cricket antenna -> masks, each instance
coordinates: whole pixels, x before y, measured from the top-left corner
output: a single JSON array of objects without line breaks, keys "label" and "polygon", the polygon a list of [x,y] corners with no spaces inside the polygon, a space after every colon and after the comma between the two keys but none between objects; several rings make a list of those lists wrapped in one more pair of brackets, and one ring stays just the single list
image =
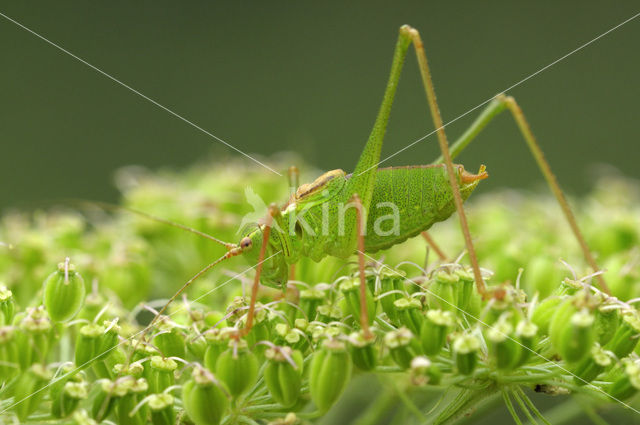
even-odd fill
[{"label": "cricket antenna", "polygon": [[147,327],[145,333],[152,328],[159,318],[167,309],[173,301],[179,297],[192,283],[218,264],[228,259],[236,256],[242,253],[243,249],[239,246],[235,246],[222,256],[202,269],[187,281],[165,304],[154,317]]},{"label": "cricket antenna", "polygon": [[197,235],[215,242],[225,247],[228,251],[232,251],[237,246],[234,244],[225,242],[206,233],[182,224],[175,222],[132,208],[124,206],[116,205],[98,201],[75,201],[83,205],[98,206],[104,209],[115,211],[119,211],[123,210],[147,219],[174,227]]}]

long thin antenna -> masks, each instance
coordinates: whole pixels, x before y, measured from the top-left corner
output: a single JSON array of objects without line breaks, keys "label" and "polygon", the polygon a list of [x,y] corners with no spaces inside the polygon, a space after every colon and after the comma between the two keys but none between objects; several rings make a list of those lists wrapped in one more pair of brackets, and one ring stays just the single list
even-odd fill
[{"label": "long thin antenna", "polygon": [[129,207],[111,204],[100,201],[76,201],[77,203],[90,206],[98,206],[104,209],[115,211],[126,211],[144,218],[164,224],[192,233],[215,242],[230,250],[234,249],[236,245],[232,243],[225,242],[208,234],[185,225],[162,218],[136,209]]}]

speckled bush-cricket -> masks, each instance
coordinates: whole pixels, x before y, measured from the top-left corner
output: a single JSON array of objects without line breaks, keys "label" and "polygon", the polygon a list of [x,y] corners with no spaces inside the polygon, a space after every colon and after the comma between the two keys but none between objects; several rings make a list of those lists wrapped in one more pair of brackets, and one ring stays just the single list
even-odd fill
[{"label": "speckled bush-cricket", "polygon": [[[328,171],[311,183],[301,185],[281,209],[272,204],[264,222],[250,231],[236,244],[209,237],[227,248],[227,253],[206,267],[187,283],[171,298],[158,315],[199,276],[226,259],[240,255],[245,256],[251,264],[257,264],[245,327],[239,334],[245,334],[251,329],[259,283],[274,287],[285,288],[293,266],[303,256],[319,261],[329,255],[345,259],[357,253],[359,257],[361,306],[365,304],[364,252],[371,253],[390,247],[425,231],[435,223],[447,219],[457,210],[478,293],[485,297],[489,295],[482,278],[462,204],[487,175],[482,165],[477,175],[469,173],[462,166],[451,162],[495,116],[506,109],[511,113],[538,166],[556,198],[590,266],[597,272],[598,267],[585,242],[570,208],[520,108],[513,98],[502,94],[495,96],[485,109],[465,132],[449,147],[438,105],[423,44],[418,31],[408,26],[401,26],[383,100],[372,130],[353,173],[348,174],[341,170]],[[383,141],[393,101],[406,55],[412,43],[414,47],[433,122],[435,126],[442,155],[430,165],[378,168]],[[394,232],[380,231],[379,224],[385,211],[377,206],[395,204],[398,221]],[[363,307],[360,320],[365,335],[369,334],[367,312]],[[600,286],[605,292],[609,292],[602,276],[598,276]],[[295,180],[296,174],[294,170],[289,177]]]}]

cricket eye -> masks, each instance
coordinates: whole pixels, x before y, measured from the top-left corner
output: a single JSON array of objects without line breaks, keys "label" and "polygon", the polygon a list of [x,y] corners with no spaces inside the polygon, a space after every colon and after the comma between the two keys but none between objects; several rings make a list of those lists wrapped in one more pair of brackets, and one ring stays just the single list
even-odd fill
[{"label": "cricket eye", "polygon": [[244,250],[250,248],[252,245],[252,241],[249,237],[245,237],[241,240],[240,245],[240,247]]}]

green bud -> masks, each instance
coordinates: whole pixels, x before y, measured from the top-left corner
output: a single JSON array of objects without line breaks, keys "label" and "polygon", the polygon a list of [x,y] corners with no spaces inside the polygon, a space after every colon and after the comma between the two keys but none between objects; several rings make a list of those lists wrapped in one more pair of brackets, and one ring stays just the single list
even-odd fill
[{"label": "green bud", "polygon": [[118,333],[118,328],[113,323],[105,322],[109,327],[92,323],[84,326],[80,328],[76,342],[75,357],[75,363],[80,367],[85,367],[92,363],[105,359],[111,352],[117,343]]},{"label": "green bud", "polygon": [[458,290],[458,286],[460,285],[460,277],[456,274],[451,273],[445,269],[441,269],[434,274],[433,278],[433,282],[430,287],[429,307],[432,309],[437,309],[451,311],[455,311],[455,307],[457,306]]},{"label": "green bud", "polygon": [[400,324],[396,309],[393,303],[403,295],[399,292],[403,292],[403,280],[401,277],[393,276],[381,276],[381,293],[379,299],[380,305],[393,325],[400,326]]},{"label": "green bud", "polygon": [[91,398],[93,401],[91,411],[91,415],[96,421],[101,422],[110,415],[114,408],[117,400],[123,397],[127,394],[132,383],[135,379],[131,377],[124,377],[114,381],[103,379],[96,381],[96,389],[91,392]]},{"label": "green bud", "polygon": [[419,334],[421,343],[425,354],[430,356],[438,354],[444,346],[445,344],[448,332],[455,324],[455,317],[452,312],[440,310],[428,310],[423,321]]},{"label": "green bud", "polygon": [[159,356],[153,356],[150,361],[149,365],[151,372],[149,379],[149,388],[152,393],[160,393],[175,383],[174,373],[177,368],[177,363],[172,359]]},{"label": "green bud", "polygon": [[498,369],[509,370],[515,367],[518,363],[521,357],[521,347],[519,343],[515,338],[514,329],[510,322],[501,318],[490,328],[486,332],[486,337],[489,348],[489,352],[492,357],[495,364]]},{"label": "green bud", "polygon": [[376,338],[365,338],[362,331],[359,331],[351,334],[348,339],[349,345],[349,349],[353,362],[360,370],[369,371],[375,368],[377,361],[377,352],[375,346]]},{"label": "green bud", "polygon": [[167,317],[163,317],[157,326],[160,331],[154,336],[153,343],[159,349],[163,356],[168,357],[174,357],[185,358],[186,348],[184,337],[182,332],[175,323],[171,322]]},{"label": "green bud", "polygon": [[[340,285],[340,290],[344,295],[346,303],[346,314],[350,314],[356,321],[359,321],[361,312],[360,299],[360,277],[354,277],[343,281]],[[367,284],[367,288],[365,292],[366,304],[368,315],[368,321],[369,325],[373,324],[376,314],[376,310],[377,304],[373,295]]]},{"label": "green bud", "polygon": [[522,346],[520,358],[516,365],[517,366],[523,365],[534,352],[534,347],[537,340],[538,328],[534,323],[527,320],[521,320],[516,327],[516,336]]},{"label": "green bud", "polygon": [[[116,400],[116,416],[118,425],[142,425],[148,423],[149,410],[147,404],[139,405],[144,398],[149,388],[147,381],[143,378],[135,379],[135,378],[130,381],[127,393]],[[136,367],[129,367],[128,370],[133,371],[138,369],[137,365]],[[137,411],[132,414],[137,407]],[[132,363],[132,366],[137,363]]]},{"label": "green bud", "polygon": [[549,335],[549,327],[553,317],[561,303],[563,302],[563,299],[558,297],[550,297],[552,298],[547,298],[537,305],[532,316],[532,321],[538,328],[542,336],[543,335]]},{"label": "green bud", "polygon": [[593,328],[594,316],[585,308],[579,310],[575,304],[581,300],[572,297],[564,301],[558,308],[551,322],[549,332],[552,344],[562,358],[569,363],[574,363],[579,361],[588,356],[595,340],[595,333]]},{"label": "green bud", "polygon": [[400,323],[409,329],[414,335],[418,335],[424,319],[421,312],[422,308],[422,305],[418,299],[414,298],[408,298],[404,297],[394,301],[394,306],[397,310]]},{"label": "green bud", "polygon": [[429,384],[434,385],[438,385],[440,382],[442,373],[439,368],[435,365],[425,356],[417,356],[411,360],[410,371],[412,385],[421,386]]},{"label": "green bud", "polygon": [[620,320],[620,316],[617,308],[606,308],[612,305],[608,303],[604,303],[595,310],[595,320],[594,324],[596,339],[598,343],[602,346],[606,345],[609,342],[616,332],[618,328]]},{"label": "green bud", "polygon": [[346,349],[345,344],[337,340],[329,339],[323,342],[322,346],[313,353],[310,367],[309,380],[311,398],[320,412],[326,412],[334,404],[344,391],[350,379],[352,370],[352,364],[349,353]]},{"label": "green bud", "polygon": [[13,396],[16,401],[20,400],[22,402],[14,404],[12,408],[15,412],[21,423],[26,421],[27,417],[37,410],[45,393],[42,389],[52,378],[52,374],[42,364],[35,363],[19,376],[13,387]]},{"label": "green bud", "polygon": [[340,321],[343,316],[342,311],[338,303],[333,304],[323,304],[317,308],[317,313],[316,320],[317,320],[323,323],[328,323],[334,321]]},{"label": "green bud", "polygon": [[166,393],[161,393],[157,394],[151,394],[146,401],[151,413],[151,420],[154,425],[171,425],[175,424],[175,414],[173,406],[175,401],[173,395]]},{"label": "green bud", "polygon": [[9,381],[12,377],[18,373],[20,367],[18,346],[15,335],[15,328],[12,326],[2,326],[0,329],[0,386]]},{"label": "green bud", "polygon": [[415,356],[415,353],[412,344],[414,337],[410,330],[403,327],[393,331],[387,332],[384,337],[384,343],[389,349],[390,354],[395,363],[402,369],[409,369],[411,361]]},{"label": "green bud", "polygon": [[10,324],[13,318],[15,310],[15,301],[11,290],[10,290],[4,285],[0,284],[0,325],[5,324]]},{"label": "green bud", "polygon": [[53,321],[60,322],[67,321],[76,315],[81,308],[84,301],[85,293],[85,288],[83,279],[75,270],[75,266],[69,263],[68,257],[66,261],[58,264],[58,270],[47,277],[44,283],[44,304],[50,317]]},{"label": "green bud", "polygon": [[52,399],[52,408],[51,406],[52,415],[58,418],[63,418],[69,416],[77,408],[80,401],[86,399],[88,396],[88,390],[86,382],[66,382],[62,390],[56,398]]},{"label": "green bud", "polygon": [[187,381],[182,388],[182,399],[184,407],[191,420],[197,425],[218,425],[228,408],[229,402],[224,390],[209,371],[197,365],[194,369],[191,380]]},{"label": "green bud", "polygon": [[615,399],[620,400],[624,400],[629,398],[636,394],[640,388],[640,367],[636,363],[629,361],[623,362],[623,367],[609,373],[606,379],[612,382],[607,390],[608,394]]},{"label": "green bud", "polygon": [[625,357],[631,353],[637,345],[640,334],[640,316],[636,310],[631,310],[623,313],[621,322],[611,340],[605,345],[605,349],[611,351],[619,358]]},{"label": "green bud", "polygon": [[257,357],[252,352],[248,350],[246,342],[241,341],[231,341],[230,346],[227,350],[220,354],[216,362],[216,375],[221,381],[225,383],[228,390],[232,397],[236,398],[251,387],[256,382],[259,367]]},{"label": "green bud", "polygon": [[204,332],[203,336],[207,344],[207,347],[204,356],[204,364],[211,372],[215,371],[215,367],[218,356],[228,348],[229,337],[237,331],[233,328],[211,328]]},{"label": "green bud", "polygon": [[462,268],[455,270],[454,274],[458,276],[460,283],[458,286],[456,304],[460,310],[464,311],[468,311],[468,310],[473,298],[478,298],[479,296],[475,290],[475,280],[472,272]]},{"label": "green bud", "polygon": [[574,376],[574,382],[578,385],[584,385],[592,381],[609,366],[611,365],[612,361],[611,357],[596,343],[591,350],[590,356],[579,362],[571,371]]},{"label": "green bud", "polygon": [[301,290],[300,293],[300,298],[299,305],[300,309],[304,312],[304,317],[306,317],[308,321],[312,321],[316,318],[317,308],[324,302],[326,295],[326,291],[317,287]]},{"label": "green bud", "polygon": [[269,392],[275,401],[285,407],[291,407],[296,403],[299,397],[302,383],[302,379],[303,357],[300,351],[292,350],[289,346],[269,348],[264,352],[268,360],[264,372],[264,379]]},{"label": "green bud", "polygon": [[41,305],[40,307],[28,308],[25,315],[16,315],[13,321],[19,320],[19,331],[15,333],[19,355],[18,359],[23,370],[28,368],[36,361],[45,363],[49,349],[51,337],[52,325],[47,313]]},{"label": "green bud", "polygon": [[453,342],[452,346],[455,356],[456,365],[459,372],[465,375],[472,374],[477,364],[478,351],[481,349],[480,341],[475,335],[463,334],[456,337]]}]

